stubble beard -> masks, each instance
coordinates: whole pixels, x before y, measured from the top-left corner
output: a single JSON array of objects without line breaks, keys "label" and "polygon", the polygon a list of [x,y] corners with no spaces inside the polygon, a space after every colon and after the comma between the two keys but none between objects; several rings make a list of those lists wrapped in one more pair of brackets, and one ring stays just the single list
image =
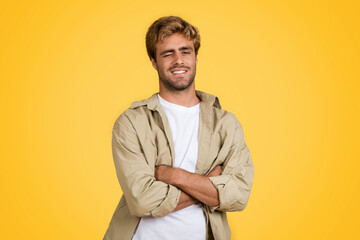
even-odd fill
[{"label": "stubble beard", "polygon": [[176,92],[183,91],[189,88],[193,83],[195,78],[196,72],[196,68],[194,68],[194,72],[189,78],[189,79],[188,83],[184,85],[180,85],[180,86],[175,84],[171,79],[165,76],[161,76],[160,72],[158,72],[159,78],[160,81],[162,82],[166,89],[172,92]]}]

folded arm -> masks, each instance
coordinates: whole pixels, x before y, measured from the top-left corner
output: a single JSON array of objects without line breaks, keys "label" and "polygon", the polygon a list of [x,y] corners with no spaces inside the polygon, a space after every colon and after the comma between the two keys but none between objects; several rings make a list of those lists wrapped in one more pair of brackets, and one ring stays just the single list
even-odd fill
[{"label": "folded arm", "polygon": [[[181,191],[180,199],[177,206],[174,210],[175,211],[177,211],[186,207],[191,206],[189,205],[195,204],[199,202],[199,200],[190,195],[183,191]],[[220,166],[216,166],[207,176],[208,177],[218,176],[222,173],[222,169]],[[159,170],[159,167],[157,167],[155,171],[155,175],[159,181],[159,175],[163,175],[165,174],[161,174]],[[161,166],[160,169],[163,168],[163,166]],[[189,192],[191,191],[189,190],[188,190]],[[197,192],[196,189],[195,192]]]},{"label": "folded arm", "polygon": [[[235,128],[231,139],[227,139],[223,147],[228,148],[226,157],[223,164],[222,173],[214,175],[202,176],[198,174],[188,172],[178,168],[173,168],[164,166],[160,166],[155,169],[155,176],[157,180],[177,187],[194,198],[200,201],[209,207],[211,212],[216,210],[221,211],[241,211],[246,207],[250,194],[253,180],[254,168],[248,147],[245,143],[244,136],[241,124],[236,120]],[[218,165],[214,170],[219,167]]]},{"label": "folded arm", "polygon": [[210,208],[210,211],[243,211],[247,205],[250,196],[254,175],[254,167],[250,153],[245,141],[242,127],[238,120],[236,119],[234,132],[231,143],[228,148],[227,155],[224,162],[223,173],[219,176],[214,176],[209,178],[217,189],[219,193],[219,200],[220,202],[218,206]]},{"label": "folded arm", "polygon": [[189,195],[194,199],[196,199],[205,204],[212,207],[219,205],[219,200],[218,191],[208,177],[217,176],[221,174],[222,170],[220,166],[215,167],[207,176],[203,176],[198,174],[192,173],[179,168],[175,168],[164,166],[160,166],[155,168],[155,176],[157,180],[170,184],[179,188],[183,191]]},{"label": "folded arm", "polygon": [[117,119],[113,129],[112,146],[113,157],[118,179],[122,189],[131,214],[139,217],[146,216],[162,217],[172,212],[177,206],[180,199],[181,190],[172,185],[156,180],[154,176],[154,166],[148,163],[141,148],[136,132],[127,116],[123,114]]},{"label": "folded arm", "polygon": [[198,202],[198,200],[194,198],[190,195],[182,191],[181,192],[180,196],[179,201],[175,209],[173,210],[174,212],[180,210],[189,206],[193,204],[199,203]]}]

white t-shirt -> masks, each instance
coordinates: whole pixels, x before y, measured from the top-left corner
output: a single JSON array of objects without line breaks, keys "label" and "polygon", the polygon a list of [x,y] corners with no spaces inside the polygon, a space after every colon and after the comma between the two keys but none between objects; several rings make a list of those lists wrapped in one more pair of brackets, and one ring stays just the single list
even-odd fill
[{"label": "white t-shirt", "polygon": [[[179,240],[206,240],[206,218],[201,206],[194,204],[193,205],[169,214],[161,218],[155,217],[142,217],[132,240],[166,240],[170,239]],[[174,167],[181,168],[194,174],[196,167],[198,152],[198,137],[199,125],[200,103],[192,107],[186,107],[168,102],[158,95],[158,99],[160,104],[165,112],[168,119],[174,144],[175,152],[175,156]]]}]

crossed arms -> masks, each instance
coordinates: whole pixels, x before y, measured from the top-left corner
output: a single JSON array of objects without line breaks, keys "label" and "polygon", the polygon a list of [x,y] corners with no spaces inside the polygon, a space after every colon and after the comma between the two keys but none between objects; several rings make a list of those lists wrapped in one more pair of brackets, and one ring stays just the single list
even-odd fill
[{"label": "crossed arms", "polygon": [[250,194],[253,177],[253,166],[249,151],[245,143],[241,125],[237,122],[232,135],[224,142],[222,147],[226,155],[223,162],[223,168],[215,167],[207,176],[203,176],[187,172],[181,169],[168,167],[164,166],[154,167],[155,159],[146,158],[144,152],[148,150],[142,148],[139,139],[144,136],[138,136],[134,126],[126,115],[122,114],[117,120],[113,128],[112,149],[117,176],[125,197],[126,202],[131,214],[138,217],[147,216],[161,217],[200,201],[209,207],[211,212],[216,211],[240,211],[244,209],[246,205]]},{"label": "crossed arms", "polygon": [[184,170],[179,168],[175,168],[164,166],[160,166],[155,168],[155,176],[156,180],[161,181],[168,184],[174,185],[182,190],[179,201],[174,211],[176,211],[191,205],[200,201],[209,206],[214,207],[219,205],[218,191],[212,183],[208,177],[213,176],[217,176],[221,174],[222,170],[220,166],[215,167],[207,176],[203,176],[198,174],[188,172]]}]

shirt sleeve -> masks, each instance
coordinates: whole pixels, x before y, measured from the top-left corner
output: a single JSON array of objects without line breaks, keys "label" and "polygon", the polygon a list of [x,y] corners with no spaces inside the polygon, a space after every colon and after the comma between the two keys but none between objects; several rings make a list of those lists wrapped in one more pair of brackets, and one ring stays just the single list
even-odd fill
[{"label": "shirt sleeve", "polygon": [[154,173],[155,166],[149,165],[142,150],[142,148],[135,130],[127,116],[123,113],[114,124],[112,135],[112,150],[117,176],[131,214],[140,217],[147,216],[162,217],[170,213],[174,210],[178,203],[181,191],[174,186],[155,180]]},{"label": "shirt sleeve", "polygon": [[250,195],[254,174],[254,168],[250,153],[245,141],[242,126],[236,118],[236,127],[234,131],[233,140],[227,156],[224,162],[223,171],[221,175],[212,177],[209,178],[217,189],[219,196],[219,206],[209,207],[211,212],[217,211],[242,211],[246,206]]}]

